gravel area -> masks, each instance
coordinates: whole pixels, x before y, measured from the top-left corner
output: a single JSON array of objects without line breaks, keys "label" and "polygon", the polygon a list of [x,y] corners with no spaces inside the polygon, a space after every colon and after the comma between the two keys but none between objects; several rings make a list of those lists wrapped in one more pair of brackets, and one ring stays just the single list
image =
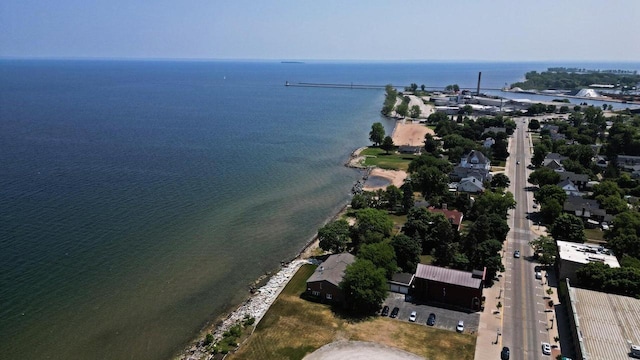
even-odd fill
[{"label": "gravel area", "polygon": [[375,343],[355,341],[340,341],[325,345],[319,349],[303,358],[305,360],[335,360],[339,359],[362,360],[424,360],[420,356],[395,348]]}]

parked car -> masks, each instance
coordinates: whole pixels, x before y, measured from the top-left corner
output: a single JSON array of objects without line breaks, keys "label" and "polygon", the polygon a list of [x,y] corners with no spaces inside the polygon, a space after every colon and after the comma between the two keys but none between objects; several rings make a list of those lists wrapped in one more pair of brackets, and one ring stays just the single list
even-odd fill
[{"label": "parked car", "polygon": [[399,308],[398,307],[394,307],[391,313],[390,317],[392,318],[396,318],[399,312]]},{"label": "parked car", "polygon": [[409,321],[411,322],[415,322],[417,317],[417,313],[416,311],[412,311],[409,317]]},{"label": "parked car", "polygon": [[436,315],[433,313],[431,313],[428,318],[427,323],[427,325],[432,326],[434,326],[436,321]]},{"label": "parked car", "polygon": [[501,353],[501,360],[509,360],[510,356],[510,351],[508,347],[503,347]]},{"label": "parked car", "polygon": [[535,278],[539,280],[543,279],[542,278],[542,273],[540,271],[536,271],[535,274]]},{"label": "parked car", "polygon": [[389,307],[385,305],[382,310],[381,315],[384,316],[388,316],[389,314]]},{"label": "parked car", "polygon": [[514,258],[520,258],[520,251],[518,250],[517,249],[514,253]]},{"label": "parked car", "polygon": [[456,331],[461,333],[462,332],[464,331],[464,324],[463,320],[460,320],[457,325],[456,327]]},{"label": "parked car", "polygon": [[549,343],[545,342],[543,342],[542,345],[542,353],[545,355],[551,355],[551,347]]}]

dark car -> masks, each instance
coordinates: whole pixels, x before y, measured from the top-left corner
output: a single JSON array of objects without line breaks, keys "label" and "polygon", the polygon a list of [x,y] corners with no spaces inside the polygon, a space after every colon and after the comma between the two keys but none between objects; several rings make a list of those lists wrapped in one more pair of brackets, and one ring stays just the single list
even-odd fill
[{"label": "dark car", "polygon": [[510,351],[508,347],[503,347],[501,353],[501,360],[509,360],[510,358]]},{"label": "dark car", "polygon": [[399,308],[398,307],[394,307],[391,313],[390,317],[392,318],[396,318],[399,312]]},{"label": "dark car", "polygon": [[382,310],[381,315],[384,316],[388,316],[389,314],[389,307],[385,305]]},{"label": "dark car", "polygon": [[429,314],[427,324],[427,325],[432,326],[434,326],[436,321],[436,315],[433,313]]}]

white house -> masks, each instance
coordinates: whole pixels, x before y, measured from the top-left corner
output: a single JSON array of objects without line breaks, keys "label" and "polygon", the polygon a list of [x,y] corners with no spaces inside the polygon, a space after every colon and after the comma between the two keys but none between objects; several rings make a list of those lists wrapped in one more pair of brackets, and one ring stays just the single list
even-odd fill
[{"label": "white house", "polygon": [[460,166],[464,168],[480,168],[488,170],[490,169],[490,162],[482,152],[473,150],[468,154],[462,157],[460,162]]},{"label": "white house", "polygon": [[572,181],[568,179],[566,179],[557,184],[557,185],[563,189],[567,195],[572,196],[581,196],[583,195]]}]

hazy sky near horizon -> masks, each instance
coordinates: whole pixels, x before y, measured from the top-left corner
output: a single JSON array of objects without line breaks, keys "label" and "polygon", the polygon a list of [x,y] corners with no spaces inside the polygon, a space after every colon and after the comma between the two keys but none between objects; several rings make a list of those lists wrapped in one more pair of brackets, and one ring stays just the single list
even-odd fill
[{"label": "hazy sky near horizon", "polygon": [[558,61],[640,61],[640,0],[549,0],[527,1],[499,0],[476,1],[380,0],[326,0],[322,1],[300,0],[181,0],[1,0],[0,5],[0,57],[91,58],[176,58],[199,59],[352,60],[409,60]]}]

